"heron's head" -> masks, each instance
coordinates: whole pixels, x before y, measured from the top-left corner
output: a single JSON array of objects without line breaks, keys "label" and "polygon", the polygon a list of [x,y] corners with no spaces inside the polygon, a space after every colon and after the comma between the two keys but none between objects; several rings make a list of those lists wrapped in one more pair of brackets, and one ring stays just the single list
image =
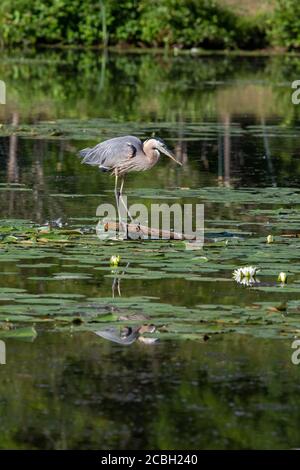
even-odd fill
[{"label": "heron's head", "polygon": [[166,155],[173,160],[182,167],[182,163],[176,160],[175,156],[173,154],[168,148],[164,141],[162,139],[155,137],[157,138],[151,138],[144,142],[145,145],[147,142],[147,147],[157,151]]}]

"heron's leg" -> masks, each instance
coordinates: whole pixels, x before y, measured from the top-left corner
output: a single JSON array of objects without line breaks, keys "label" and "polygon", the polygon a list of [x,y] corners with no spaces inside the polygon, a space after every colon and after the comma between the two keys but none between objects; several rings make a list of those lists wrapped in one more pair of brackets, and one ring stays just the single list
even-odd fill
[{"label": "heron's leg", "polygon": [[121,182],[119,194],[121,196],[123,192],[124,182],[124,175],[121,180]]},{"label": "heron's leg", "polygon": [[126,211],[126,212],[130,219],[131,223],[135,222],[134,221],[127,207],[127,206],[124,201],[122,196],[124,184],[124,177],[122,177],[120,189],[119,194],[119,201],[120,199],[122,203]]},{"label": "heron's leg", "polygon": [[118,196],[118,175],[116,171],[115,173],[115,186],[114,190],[115,198],[117,206],[117,208],[119,203]]},{"label": "heron's leg", "polygon": [[121,224],[121,220],[119,206],[119,200],[118,183],[118,174],[116,170],[115,172],[115,189],[114,189],[116,204],[118,213],[118,217],[119,225]]},{"label": "heron's leg", "polygon": [[115,196],[118,214],[119,228],[122,227],[122,228],[126,234],[126,236],[128,236],[127,231],[127,224],[124,224],[121,217],[120,208],[119,201],[120,203],[120,193],[118,190],[118,174],[116,169],[115,172],[115,188],[114,193],[115,191]]},{"label": "heron's leg", "polygon": [[[129,214],[127,207],[123,199],[122,194],[124,183],[124,176],[122,176],[121,181],[121,183],[119,193],[119,202],[121,201],[122,203],[125,208],[127,214]],[[125,228],[126,238],[128,238],[128,229],[127,216],[126,219],[126,223]],[[131,219],[131,216],[130,217]]]}]

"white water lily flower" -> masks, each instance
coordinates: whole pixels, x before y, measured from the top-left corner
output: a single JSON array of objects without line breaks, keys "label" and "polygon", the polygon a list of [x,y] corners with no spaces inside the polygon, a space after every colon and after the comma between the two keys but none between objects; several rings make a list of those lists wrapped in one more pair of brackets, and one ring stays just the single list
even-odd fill
[{"label": "white water lily flower", "polygon": [[255,278],[250,278],[244,277],[244,278],[239,281],[238,280],[239,284],[240,284],[247,287],[251,286],[255,284],[259,284],[260,283],[259,279]]},{"label": "white water lily flower", "polygon": [[244,273],[245,277],[255,277],[258,272],[260,271],[258,267],[254,266],[250,266],[248,267],[244,267]]},{"label": "white water lily flower", "polygon": [[233,275],[234,280],[240,284],[248,286],[253,284],[257,282],[259,282],[256,278],[256,274],[260,271],[258,267],[254,266],[247,266],[234,270]]}]

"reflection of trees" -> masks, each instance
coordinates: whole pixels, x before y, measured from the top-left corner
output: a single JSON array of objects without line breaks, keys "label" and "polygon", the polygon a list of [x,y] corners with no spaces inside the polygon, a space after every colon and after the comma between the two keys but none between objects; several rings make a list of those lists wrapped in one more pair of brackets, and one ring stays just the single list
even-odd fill
[{"label": "reflection of trees", "polygon": [[[9,137],[9,152],[7,168],[7,183],[19,183],[19,171],[17,159],[17,151],[18,137],[13,134]],[[12,190],[9,194],[8,215],[9,213],[10,217],[14,210],[16,193]],[[19,114],[14,111],[12,119],[12,125],[17,126],[19,122]]]},{"label": "reflection of trees", "polygon": [[263,133],[263,138],[264,144],[265,156],[267,161],[268,169],[269,176],[273,186],[275,187],[276,185],[276,181],[272,159],[269,142],[268,133],[267,128],[266,130],[265,121],[262,117],[261,122]]},{"label": "reflection of trees", "polygon": [[[27,58],[21,62],[3,56],[0,63],[0,75],[10,83],[8,110],[13,101],[22,116],[38,116],[42,118],[69,117],[83,118],[100,116],[124,120],[155,119],[158,113],[160,119],[176,122],[180,115],[198,120],[206,118],[222,110],[222,106],[215,92],[223,89],[229,81],[246,79],[253,82],[267,81],[272,84],[272,76],[266,76],[270,59],[261,59],[256,62],[252,59],[229,57],[222,58],[178,56],[174,57],[150,54],[136,55],[107,55],[106,51],[102,54],[90,52],[69,52],[61,54],[52,52]],[[237,83],[232,83],[233,96],[227,101],[238,102],[239,110],[243,112],[242,96],[246,105],[250,103],[245,94],[244,85],[240,87],[241,91],[240,98],[236,99]],[[255,102],[256,89],[254,84],[251,103]],[[268,106],[272,105],[272,97],[268,101]],[[261,85],[267,89],[269,85]]]},{"label": "reflection of trees", "polygon": [[230,114],[226,113],[224,117],[224,126],[225,130],[224,135],[224,182],[225,186],[230,186],[230,181],[231,155],[231,146],[230,129],[230,125],[231,123],[230,118]]},{"label": "reflection of trees", "polygon": [[[126,130],[126,126],[134,130],[135,122],[140,135],[144,132],[142,124],[152,122],[158,134],[165,138],[173,149],[178,159],[187,164],[180,171],[171,165],[167,165],[164,159],[150,172],[130,178],[132,187],[169,185],[193,187],[214,182],[214,175],[219,174],[219,184],[233,184],[237,179],[243,184],[259,184],[266,181],[274,184],[274,177],[279,169],[286,178],[290,175],[299,173],[299,159],[295,158],[300,150],[298,141],[278,136],[275,151],[268,127],[274,116],[293,122],[297,119],[299,107],[290,105],[290,87],[277,86],[293,68],[300,69],[295,58],[283,61],[276,58],[195,57],[146,54],[133,55],[67,51],[63,53],[52,51],[41,55],[27,56],[22,61],[4,55],[0,61],[0,74],[10,85],[9,101],[5,109],[5,119],[15,123],[40,119],[70,118],[69,127],[73,118],[80,119],[99,117],[106,119],[99,126],[99,136],[111,136],[113,123],[118,123],[113,132]],[[30,195],[11,193],[9,205],[11,215],[14,207],[19,215],[36,214],[37,219],[61,216],[58,207],[53,207],[54,200],[48,205],[47,195],[49,184],[48,176],[57,172],[69,178],[74,177],[81,168],[75,159],[66,160],[69,144],[38,144],[12,135],[9,140],[9,154],[7,164],[7,181],[27,184],[34,188],[34,200],[30,200]],[[109,185],[107,178],[92,170],[84,169],[89,178],[89,192],[99,192],[99,180],[102,187]],[[254,138],[246,131],[239,136],[231,132],[233,123],[239,123],[242,129],[253,123],[263,127],[265,134]],[[216,134],[205,137],[203,128],[197,140],[197,130],[203,122],[220,123],[219,142]],[[79,192],[86,191],[83,182],[78,182],[78,186],[71,189]],[[194,127],[193,140],[187,140],[190,124]],[[86,145],[86,141],[76,142],[77,147]],[[251,180],[254,166],[256,173]],[[7,210],[7,203],[1,206]],[[77,153],[75,148],[69,153]],[[292,115],[287,107],[292,108]]]},{"label": "reflection of trees", "polygon": [[[22,142],[22,146],[20,140],[16,135],[12,134],[8,140],[8,150],[2,150],[6,164],[6,180],[8,184],[14,184],[18,183],[25,184],[27,189],[32,189],[32,191],[20,191],[17,185],[16,190],[11,187],[5,191],[0,192],[0,208],[2,217],[31,219],[39,223],[45,222],[45,217],[54,218],[58,216],[62,216],[62,211],[55,200],[51,201],[51,204],[45,202],[48,198],[48,188],[45,181],[44,170],[44,159],[46,159],[48,151],[46,142],[41,140],[33,140],[31,152],[32,156],[29,167],[25,164],[23,158],[29,148],[28,143]],[[19,114],[14,112],[12,124],[17,127],[19,121]],[[1,142],[1,148],[6,147],[6,142],[3,138]],[[63,149],[64,144],[62,142],[59,146]],[[64,155],[62,150],[61,155]]]},{"label": "reflection of trees", "polygon": [[33,188],[33,196],[34,206],[35,220],[40,223],[42,222],[43,210],[43,204],[45,184],[44,176],[43,159],[47,154],[47,145],[45,141],[38,140],[34,142],[33,149],[33,168],[32,166],[33,174],[33,181],[35,181]]},{"label": "reflection of trees", "polygon": [[[18,137],[14,134],[12,134],[9,138],[9,155],[7,169],[7,179],[8,183],[18,183],[19,172],[18,168],[17,157],[17,149]],[[12,124],[13,126],[17,126],[19,122],[19,114],[15,111],[12,116]]]}]

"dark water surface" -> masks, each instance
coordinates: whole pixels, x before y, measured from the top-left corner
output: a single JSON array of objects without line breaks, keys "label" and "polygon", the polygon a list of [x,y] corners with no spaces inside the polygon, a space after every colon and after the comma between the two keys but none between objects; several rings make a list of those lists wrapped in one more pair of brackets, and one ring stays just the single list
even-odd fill
[{"label": "dark water surface", "polygon": [[[0,448],[53,449],[206,449],[299,448],[300,367],[291,363],[291,344],[300,332],[299,203],[300,162],[299,109],[291,103],[291,82],[300,77],[299,57],[203,57],[55,52],[22,55],[3,55],[0,60],[0,77],[7,85],[7,105],[0,105],[0,261],[0,332],[6,345],[6,365],[0,365]],[[205,203],[205,230],[215,243],[194,252],[170,242],[102,242],[95,237],[96,209],[101,202],[113,202],[113,179],[93,168],[82,166],[75,153],[103,139],[130,133],[146,139],[155,131],[171,147],[184,167],[177,167],[165,157],[149,172],[129,175],[125,188],[130,202],[180,202]],[[139,325],[146,322],[158,326],[159,343],[148,345],[137,342],[126,347],[103,339],[93,333],[102,326]],[[60,218],[69,228],[90,234],[85,238],[63,245],[53,240],[22,243],[23,230]],[[261,267],[260,285],[247,289],[232,280],[232,270],[249,264]],[[109,268],[110,255],[121,254],[121,271]],[[20,339],[5,337],[1,331],[20,331],[16,328],[27,328]],[[281,270],[289,274],[288,286],[278,286],[277,275]],[[121,297],[111,298],[115,279],[121,279]],[[275,243],[267,247],[265,241],[268,234],[275,236]],[[142,313],[144,319],[119,318]],[[27,333],[33,325],[38,336]]]}]

